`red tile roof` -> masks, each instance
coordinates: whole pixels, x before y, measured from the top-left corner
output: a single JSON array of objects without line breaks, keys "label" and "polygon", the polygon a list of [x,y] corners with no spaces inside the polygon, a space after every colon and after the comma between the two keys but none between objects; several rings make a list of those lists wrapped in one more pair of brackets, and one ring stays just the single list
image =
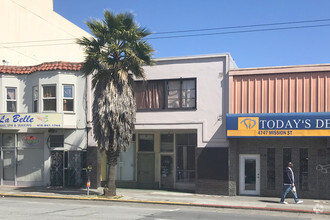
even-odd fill
[{"label": "red tile roof", "polygon": [[84,63],[72,62],[65,62],[60,61],[56,62],[49,62],[43,63],[39,65],[33,66],[4,66],[6,65],[0,66],[0,73],[9,74],[30,74],[34,72],[41,71],[61,70],[79,71]]}]

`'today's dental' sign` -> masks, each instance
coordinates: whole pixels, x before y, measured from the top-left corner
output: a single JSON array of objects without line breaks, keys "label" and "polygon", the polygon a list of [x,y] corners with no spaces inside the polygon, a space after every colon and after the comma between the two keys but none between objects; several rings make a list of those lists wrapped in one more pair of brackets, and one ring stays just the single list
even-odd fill
[{"label": "'today's dental' sign", "polygon": [[279,113],[257,114],[227,114],[226,120],[227,128],[227,137],[285,137],[330,137],[330,112],[323,112],[321,113]]}]

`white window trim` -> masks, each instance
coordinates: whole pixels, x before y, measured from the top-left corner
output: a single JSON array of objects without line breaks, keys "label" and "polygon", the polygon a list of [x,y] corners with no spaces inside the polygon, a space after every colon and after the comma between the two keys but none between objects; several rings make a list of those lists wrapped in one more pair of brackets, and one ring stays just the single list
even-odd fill
[{"label": "white window trim", "polygon": [[[18,111],[18,105],[17,98],[18,88],[16,87],[10,86],[6,86],[5,89],[5,107],[4,111],[8,113],[17,113]],[[8,101],[14,101],[16,104],[16,111],[14,112],[7,112],[7,107]],[[8,89],[14,89],[15,91],[15,99],[7,99],[7,95]]]},{"label": "white window trim", "polygon": [[[40,89],[38,85],[36,85],[32,87],[32,112],[36,113],[39,112],[40,106],[39,102],[40,96]],[[36,100],[34,96],[34,91],[35,87],[37,90],[37,92],[38,96]],[[37,101],[37,109],[34,109],[35,105],[34,107],[34,102]]]},{"label": "white window trim", "polygon": [[[73,84],[62,84],[62,108],[63,112],[71,113],[75,112],[75,85]],[[73,100],[73,110],[71,111],[64,111],[64,107],[63,103],[65,99],[68,100],[68,99]],[[71,86],[72,88],[72,95],[71,99],[70,97],[64,97],[64,87],[66,86]]]},{"label": "white window trim", "polygon": [[[41,84],[42,92],[42,112],[57,112],[58,106],[58,101],[57,96],[58,98],[57,89],[57,84],[43,84],[42,86]],[[54,99],[56,100],[55,104],[56,102],[56,109],[54,110],[49,110],[45,111],[44,108],[44,100],[52,100]],[[46,97],[45,99],[44,94],[44,87],[48,87],[46,86],[55,86],[55,97]]]}]

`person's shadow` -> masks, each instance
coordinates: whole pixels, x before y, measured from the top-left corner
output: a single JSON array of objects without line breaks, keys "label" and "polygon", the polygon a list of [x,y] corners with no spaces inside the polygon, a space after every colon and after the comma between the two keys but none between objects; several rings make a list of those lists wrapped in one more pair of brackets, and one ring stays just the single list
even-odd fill
[{"label": "person's shadow", "polygon": [[275,204],[279,203],[279,201],[265,200],[259,200],[260,202],[269,203]]}]

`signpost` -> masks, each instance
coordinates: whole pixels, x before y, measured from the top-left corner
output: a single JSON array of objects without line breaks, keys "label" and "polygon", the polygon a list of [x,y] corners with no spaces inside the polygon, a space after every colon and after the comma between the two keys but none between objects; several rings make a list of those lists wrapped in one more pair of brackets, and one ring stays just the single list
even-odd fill
[{"label": "signpost", "polygon": [[90,175],[92,168],[92,167],[90,164],[87,169],[87,174],[88,178],[87,183],[87,196],[89,196],[90,181]]}]

